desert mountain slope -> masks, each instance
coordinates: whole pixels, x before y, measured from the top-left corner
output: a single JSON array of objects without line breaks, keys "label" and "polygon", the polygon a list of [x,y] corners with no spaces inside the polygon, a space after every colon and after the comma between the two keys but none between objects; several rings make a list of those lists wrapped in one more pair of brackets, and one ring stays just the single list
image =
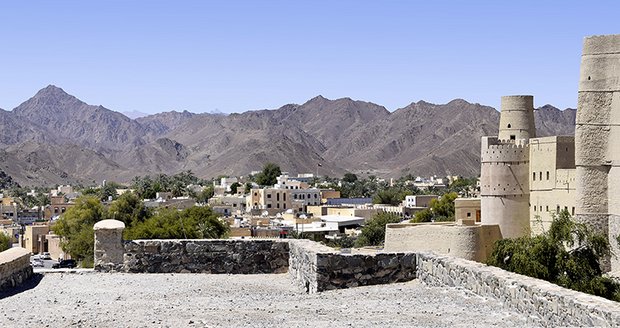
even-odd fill
[{"label": "desert mountain slope", "polygon": [[[101,106],[88,105],[56,86],[48,86],[12,111],[0,111],[0,168],[22,185],[41,185],[72,182],[90,182],[104,179],[126,181],[137,175],[164,173],[170,174],[189,169],[202,177],[214,177],[220,175],[242,175],[261,168],[266,162],[273,162],[292,173],[315,172],[320,162],[319,175],[339,176],[347,171],[385,176],[444,174],[479,175],[480,136],[497,134],[499,114],[494,108],[459,99],[440,105],[419,101],[390,113],[381,105],[345,98],[333,100],[318,96],[300,105],[290,104],[271,110],[265,109],[232,114],[200,114],[173,111],[132,119]],[[574,134],[575,109],[562,110],[546,104],[535,112],[538,136]]]}]

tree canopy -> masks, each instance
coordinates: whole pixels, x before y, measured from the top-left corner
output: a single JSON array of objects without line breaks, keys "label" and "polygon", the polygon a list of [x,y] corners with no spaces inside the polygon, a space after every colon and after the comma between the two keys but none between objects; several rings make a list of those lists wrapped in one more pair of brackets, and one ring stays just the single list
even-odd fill
[{"label": "tree canopy", "polygon": [[451,192],[444,195],[438,200],[432,199],[429,204],[429,208],[423,210],[415,214],[415,217],[410,221],[414,223],[425,222],[430,222],[437,221],[435,222],[448,221],[454,221],[455,217],[454,218],[455,213],[454,202],[458,195],[454,192]]},{"label": "tree canopy", "polygon": [[511,239],[503,239],[496,242],[487,264],[499,267],[506,270],[532,277],[546,280],[564,287],[614,300],[620,301],[620,284],[602,275],[600,264],[602,258],[610,255],[610,246],[605,236],[594,232],[585,224],[574,221],[568,212],[564,210],[559,214],[555,215],[549,231],[537,236]]},{"label": "tree canopy", "polygon": [[76,205],[68,209],[58,220],[53,227],[54,232],[63,238],[61,243],[63,250],[71,254],[73,258],[83,261],[83,266],[92,266],[94,247],[94,232],[93,227],[96,222],[105,219],[106,214],[103,206],[98,198],[93,196],[83,196],[76,199]]},{"label": "tree canopy", "polygon": [[381,212],[376,214],[369,220],[365,224],[362,228],[361,234],[360,234],[355,242],[355,247],[370,246],[375,246],[384,244],[385,236],[386,224],[391,223],[398,223],[401,221],[400,217],[392,213]]},{"label": "tree canopy", "polygon": [[277,181],[277,177],[281,175],[281,170],[279,166],[273,163],[268,163],[264,165],[262,172],[258,173],[255,178],[256,183],[262,186],[267,186],[274,185]]}]

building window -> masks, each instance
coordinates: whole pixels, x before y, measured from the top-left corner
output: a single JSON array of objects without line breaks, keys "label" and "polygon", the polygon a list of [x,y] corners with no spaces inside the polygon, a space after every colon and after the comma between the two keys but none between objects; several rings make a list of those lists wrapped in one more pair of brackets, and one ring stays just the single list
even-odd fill
[{"label": "building window", "polygon": [[469,211],[467,214],[468,219],[470,216],[471,218],[471,214]]},{"label": "building window", "polygon": [[284,193],[283,196],[283,201],[286,202],[286,193]]},{"label": "building window", "polygon": [[510,140],[516,140],[516,136],[514,135],[510,135]]},{"label": "building window", "polygon": [[546,212],[550,211],[549,210],[549,206],[547,204],[546,208]]},{"label": "building window", "polygon": [[537,173],[533,172],[533,181],[536,181],[536,174]]},{"label": "building window", "polygon": [[271,208],[273,206],[271,204],[267,204],[267,208]]},{"label": "building window", "polygon": [[543,181],[542,180],[542,172],[539,172],[539,180]]},{"label": "building window", "polygon": [[254,196],[257,196],[258,195],[257,192],[254,192]]},{"label": "building window", "polygon": [[280,201],[280,193],[276,193],[276,201]]},{"label": "building window", "polygon": [[572,212],[571,210],[572,215],[575,215],[575,207],[572,207]]},{"label": "building window", "polygon": [[272,199],[271,194],[267,194],[267,198],[270,199],[271,197]]},{"label": "building window", "polygon": [[550,176],[550,174],[548,170],[546,173],[546,179],[549,180]]},{"label": "building window", "polygon": [[534,212],[536,212],[537,207],[535,205],[534,208]]},{"label": "building window", "polygon": [[557,204],[556,213],[559,213],[560,211],[560,206],[558,205]]},{"label": "building window", "polygon": [[276,208],[280,209],[278,208],[280,208],[280,203],[276,203]]}]

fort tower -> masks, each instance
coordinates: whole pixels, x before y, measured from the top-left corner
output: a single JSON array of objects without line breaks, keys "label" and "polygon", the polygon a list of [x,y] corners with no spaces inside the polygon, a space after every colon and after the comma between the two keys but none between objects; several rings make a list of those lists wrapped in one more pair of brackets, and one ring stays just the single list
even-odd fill
[{"label": "fort tower", "polygon": [[[608,237],[614,253],[620,254],[616,240],[620,232],[620,35],[585,37],[581,62],[575,136],[575,158],[577,186],[576,191],[576,218],[588,224]],[[620,258],[611,256],[602,267],[606,270],[620,271]]]},{"label": "fort tower", "polygon": [[530,235],[529,204],[529,139],[536,137],[533,109],[533,96],[503,96],[501,100],[500,124],[498,137],[482,137],[481,146],[481,224],[498,224],[503,238],[510,238]]}]

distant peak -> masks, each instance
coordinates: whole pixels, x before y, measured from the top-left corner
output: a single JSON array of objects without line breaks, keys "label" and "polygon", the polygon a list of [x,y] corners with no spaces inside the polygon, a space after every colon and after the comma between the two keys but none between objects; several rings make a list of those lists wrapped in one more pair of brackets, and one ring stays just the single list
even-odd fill
[{"label": "distant peak", "polygon": [[536,109],[541,110],[551,110],[558,111],[560,110],[556,107],[550,104],[546,104],[543,106]]},{"label": "distant peak", "polygon": [[61,88],[54,85],[48,85],[48,86],[38,91],[35,95],[35,97],[52,97],[59,98],[70,97],[74,97],[67,93]]}]

